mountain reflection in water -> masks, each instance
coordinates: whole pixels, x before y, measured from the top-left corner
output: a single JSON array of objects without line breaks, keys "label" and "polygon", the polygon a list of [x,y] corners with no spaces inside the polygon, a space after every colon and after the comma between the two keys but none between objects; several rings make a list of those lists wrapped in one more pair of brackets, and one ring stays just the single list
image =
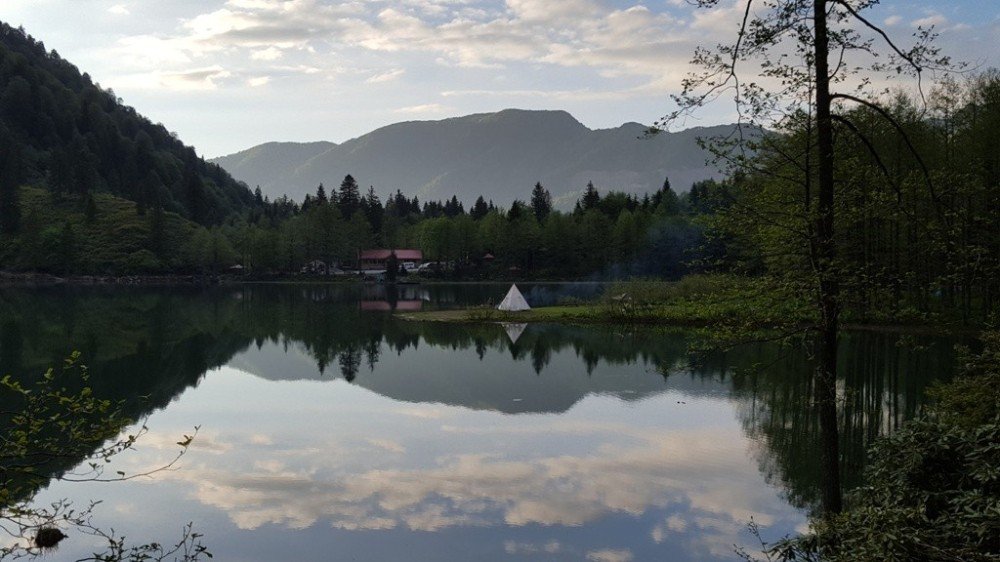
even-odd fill
[{"label": "mountain reflection in water", "polygon": [[[181,469],[150,480],[111,486],[54,484],[41,498],[105,499],[99,519],[137,539],[164,539],[163,533],[192,519],[220,560],[326,559],[415,560],[469,559],[620,560],[732,558],[732,544],[747,542],[744,526],[752,515],[771,538],[796,531],[817,501],[818,424],[807,407],[812,392],[809,360],[801,350],[761,344],[697,357],[688,354],[686,333],[530,324],[511,337],[507,326],[404,323],[363,303],[416,301],[429,309],[495,300],[507,289],[500,285],[412,286],[392,296],[372,287],[307,285],[196,289],[61,288],[0,290],[0,363],[4,371],[29,380],[76,348],[84,353],[96,395],[128,400],[131,417],[151,416],[152,433],[136,454],[119,460],[126,469],[149,465],[171,453],[174,438],[198,423],[204,428]],[[951,368],[950,342],[918,338],[916,351],[885,334],[849,334],[842,348],[842,435],[846,483],[857,485],[867,443],[920,411],[925,385]],[[526,293],[557,295],[562,291],[594,292],[594,286],[527,287]],[[85,537],[65,541],[66,556],[89,552]]]}]

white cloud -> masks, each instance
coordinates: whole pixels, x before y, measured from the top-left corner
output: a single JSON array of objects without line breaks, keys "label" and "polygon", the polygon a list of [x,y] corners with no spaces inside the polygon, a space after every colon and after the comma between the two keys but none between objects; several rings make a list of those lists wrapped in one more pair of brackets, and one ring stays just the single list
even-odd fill
[{"label": "white cloud", "polygon": [[563,545],[558,540],[552,540],[542,544],[519,542],[509,540],[504,542],[504,549],[507,554],[536,554],[541,553],[550,554],[554,554],[564,551]]},{"label": "white cloud", "polygon": [[687,524],[684,519],[677,515],[673,515],[668,517],[666,521],[666,525],[669,530],[677,532],[683,532],[687,529]]},{"label": "white cloud", "polygon": [[[468,68],[500,68],[509,63],[539,63],[558,66],[595,68],[609,75],[634,76],[650,79],[680,75],[670,69],[686,60],[691,51],[686,43],[677,48],[685,36],[684,23],[665,13],[656,13],[641,5],[618,10],[592,0],[508,0],[503,11],[469,7],[463,0],[411,0],[389,3],[376,2],[329,5],[313,0],[229,0],[223,7],[186,19],[174,34],[126,37],[121,44],[136,64],[160,63],[187,64],[205,57],[235,57],[245,64],[277,60],[292,51],[322,59],[337,47],[382,53],[427,53],[443,65]],[[394,66],[372,73],[367,83],[379,83],[399,78],[405,69]]]},{"label": "white cloud", "polygon": [[[256,122],[206,127],[224,118],[217,103],[252,99],[242,91],[251,77],[270,76],[274,83],[293,77],[294,89],[258,88],[255,99],[282,109],[261,117],[276,137],[307,138],[334,135],[341,141],[390,122],[393,108],[438,101],[455,107],[456,114],[491,111],[516,103],[529,108],[564,107],[589,126],[611,127],[626,121],[651,121],[672,109],[668,96],[678,90],[696,44],[708,47],[733,40],[747,0],[723,0],[713,9],[698,11],[682,0],[227,0],[208,3],[165,3],[154,10],[131,0],[111,0],[101,6],[105,14],[81,30],[61,22],[80,18],[86,3],[3,0],[7,19],[33,21],[32,34],[60,47],[61,53],[146,113],[167,115],[182,137],[210,153],[232,152],[261,127]],[[908,46],[905,27],[937,24],[944,55],[976,54],[976,64],[996,67],[998,54],[991,21],[973,20],[968,15],[982,10],[944,10],[924,1],[932,10],[883,11],[878,18]],[[733,111],[709,109],[701,114],[709,125],[729,120]],[[177,90],[215,91],[214,95],[180,101],[169,94]],[[216,66],[232,74],[197,80],[191,73]],[[151,16],[133,28],[120,25],[125,19],[134,20],[140,5]],[[299,107],[309,108],[311,120],[288,118]],[[337,104],[322,103],[336,95]],[[443,89],[452,98],[437,97]]]},{"label": "white cloud", "polygon": [[108,85],[114,88],[129,88],[145,90],[158,90],[163,89],[177,91],[208,91],[217,89],[220,84],[233,77],[233,73],[218,66],[213,66],[177,72],[161,71],[131,74],[113,78],[107,81]]},{"label": "white cloud", "polygon": [[252,434],[249,439],[249,443],[256,445],[261,445],[265,446],[274,444],[273,440],[270,436],[263,434]]},{"label": "white cloud", "polygon": [[368,438],[366,442],[380,449],[398,454],[402,454],[406,452],[406,450],[404,446],[393,440],[387,439]]},{"label": "white cloud", "polygon": [[283,51],[277,47],[269,46],[269,47],[251,52],[250,57],[252,60],[269,61],[277,60],[283,56]]},{"label": "white cloud", "polygon": [[376,74],[366,79],[366,83],[381,83],[393,81],[405,74],[405,69],[397,68]]},{"label": "white cloud", "polygon": [[653,527],[651,531],[651,537],[654,542],[658,544],[662,543],[666,538],[669,532],[680,533],[684,533],[688,527],[687,521],[679,515],[675,514],[666,518],[664,522]]},{"label": "white cloud", "polygon": [[218,82],[224,79],[231,77],[232,73],[217,65],[209,67],[180,72],[167,72],[159,74],[159,81],[164,87],[181,90],[209,90],[214,89],[218,86]]},{"label": "white cloud", "polygon": [[424,104],[404,107],[393,110],[395,113],[404,114],[422,115],[425,114],[439,114],[448,112],[454,109],[437,103],[430,103],[428,104]]},{"label": "white cloud", "polygon": [[925,17],[911,21],[911,26],[917,27],[928,28],[932,26],[939,27],[943,26],[948,23],[948,19],[944,16],[938,13],[932,13]]},{"label": "white cloud", "polygon": [[260,87],[265,85],[269,83],[271,79],[269,76],[262,76],[258,77],[254,77],[247,80],[247,84],[252,87]]},{"label": "white cloud", "polygon": [[[330,455],[327,447],[268,452],[277,456],[275,463],[254,453],[249,466],[241,467],[228,458],[170,473],[169,477],[189,484],[200,501],[224,510],[238,527],[251,530],[268,523],[303,529],[324,518],[334,527],[349,529],[381,529],[402,526],[417,530],[431,531],[456,526],[584,525],[614,512],[637,516],[656,506],[683,505],[694,511],[693,522],[668,516],[657,533],[692,531],[703,540],[732,545],[751,514],[762,526],[772,523],[783,504],[752,470],[748,473],[740,436],[706,430],[695,430],[655,436],[635,430],[629,445],[605,443],[592,454],[543,456],[524,460],[505,460],[489,454],[463,453],[438,458],[431,466],[419,468],[393,467],[393,459],[407,449],[403,444],[373,437],[367,441],[387,456],[362,448],[369,470],[344,470],[342,454]],[[297,459],[302,468],[287,466],[286,459]],[[598,434],[614,434],[615,423]]]},{"label": "white cloud", "polygon": [[615,90],[593,90],[589,89],[569,90],[504,90],[500,89],[490,90],[449,90],[441,92],[442,97],[507,98],[553,99],[551,100],[571,101],[618,100],[636,96],[648,95],[650,88],[646,85],[638,87]]},{"label": "white cloud", "polygon": [[629,549],[602,549],[600,550],[589,551],[586,555],[586,560],[593,562],[631,562],[635,557]]}]

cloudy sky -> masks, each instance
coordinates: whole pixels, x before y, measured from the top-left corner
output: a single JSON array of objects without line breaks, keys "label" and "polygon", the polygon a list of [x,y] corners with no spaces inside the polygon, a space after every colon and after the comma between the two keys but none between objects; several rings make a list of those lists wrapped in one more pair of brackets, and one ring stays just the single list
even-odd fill
[{"label": "cloudy sky", "polygon": [[[218,156],[271,140],[347,140],[383,125],[404,120],[441,118],[508,108],[565,109],[591,128],[613,127],[629,121],[649,123],[670,110],[669,94],[675,92],[696,44],[711,44],[731,37],[739,22],[739,0],[722,0],[716,10],[696,10],[684,0],[2,0],[0,19],[21,26],[155,121],[161,121],[207,156]],[[1000,0],[888,0],[871,15],[904,43],[917,26],[934,24],[941,34],[940,45],[950,54],[982,66],[1000,66]],[[704,111],[689,126],[732,121],[728,107],[721,104]]]}]

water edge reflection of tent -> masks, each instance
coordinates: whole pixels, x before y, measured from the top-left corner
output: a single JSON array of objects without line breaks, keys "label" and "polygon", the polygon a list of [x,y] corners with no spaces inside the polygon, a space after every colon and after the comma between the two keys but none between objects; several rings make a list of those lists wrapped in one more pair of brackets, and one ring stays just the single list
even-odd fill
[{"label": "water edge reflection of tent", "polygon": [[530,307],[517,287],[513,284],[502,302],[498,305],[497,309],[503,311],[521,311],[530,310]]},{"label": "water edge reflection of tent", "polygon": [[501,324],[510,339],[512,344],[515,344],[527,327],[527,323],[511,323],[505,322]]}]

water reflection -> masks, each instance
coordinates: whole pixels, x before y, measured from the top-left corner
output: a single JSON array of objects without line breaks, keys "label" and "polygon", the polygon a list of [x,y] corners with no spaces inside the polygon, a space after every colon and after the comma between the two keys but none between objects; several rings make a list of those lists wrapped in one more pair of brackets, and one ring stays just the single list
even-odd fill
[{"label": "water reflection", "polygon": [[[97,394],[128,400],[132,417],[156,412],[151,423],[161,436],[146,445],[146,456],[122,461],[139,465],[171,452],[175,433],[200,423],[206,429],[183,469],[151,482],[93,491],[124,515],[139,497],[171,508],[139,525],[138,533],[175,526],[179,512],[215,530],[213,549],[225,559],[326,559],[332,543],[341,557],[440,559],[442,551],[486,558],[565,559],[701,559],[713,555],[729,558],[750,515],[778,536],[793,531],[817,501],[817,424],[806,405],[813,388],[806,356],[797,350],[761,344],[715,355],[689,356],[685,335],[582,327],[418,324],[399,322],[363,303],[419,301],[423,307],[443,307],[484,301],[505,286],[408,286],[394,297],[378,288],[313,286],[151,290],[66,288],[0,291],[0,358],[4,371],[29,379],[77,348],[84,352]],[[851,334],[842,347],[842,446],[847,481],[856,483],[867,442],[919,411],[927,382],[950,369],[950,343],[930,340],[914,352],[886,334]],[[56,486],[53,496],[82,493]],[[300,553],[270,552],[276,543]]]}]

